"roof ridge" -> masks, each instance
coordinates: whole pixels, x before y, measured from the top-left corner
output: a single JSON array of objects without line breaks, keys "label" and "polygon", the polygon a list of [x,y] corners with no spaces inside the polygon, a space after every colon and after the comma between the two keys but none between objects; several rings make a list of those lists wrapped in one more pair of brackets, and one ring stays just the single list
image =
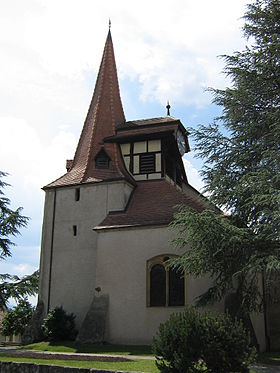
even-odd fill
[{"label": "roof ridge", "polygon": [[173,120],[178,120],[180,119],[170,116],[161,116],[159,117],[155,117],[145,118],[133,120],[126,121],[125,123],[132,122],[137,122],[149,120],[163,119],[167,118],[166,119],[168,118],[169,120],[169,118]]}]

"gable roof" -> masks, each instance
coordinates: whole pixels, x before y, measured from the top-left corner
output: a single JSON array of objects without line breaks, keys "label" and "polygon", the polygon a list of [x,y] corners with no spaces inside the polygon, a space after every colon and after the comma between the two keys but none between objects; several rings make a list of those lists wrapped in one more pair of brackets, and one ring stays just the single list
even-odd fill
[{"label": "gable roof", "polygon": [[120,228],[153,225],[165,225],[170,223],[176,210],[176,206],[183,204],[194,209],[199,212],[205,209],[206,204],[204,200],[200,197],[198,191],[196,197],[194,197],[194,190],[189,186],[189,190],[183,192],[182,190],[164,179],[158,180],[138,181],[137,186],[132,194],[125,211],[115,212],[110,212],[107,216],[94,230],[100,230],[112,228]]},{"label": "gable roof", "polygon": [[169,116],[165,117],[152,118],[128,121],[116,127],[116,133],[115,135],[104,138],[104,142],[114,142],[121,143],[132,140],[139,141],[143,138],[154,138],[165,137],[171,135],[175,138],[179,129],[185,136],[186,148],[186,152],[190,152],[190,148],[188,140],[188,131],[184,127],[179,119]]},{"label": "gable roof", "polygon": [[[121,178],[125,178],[132,182],[134,182],[126,170],[121,159],[120,151],[117,144],[109,143],[104,144],[103,138],[114,135],[116,127],[126,122],[121,101],[113,46],[110,29],[106,41],[99,71],[93,95],[81,134],[74,158],[72,162],[68,162],[68,172],[57,180],[47,185],[45,188],[50,188],[60,186],[70,185],[79,183],[94,182]],[[94,159],[96,155],[103,147],[111,160],[109,168],[101,170],[95,168]]]}]

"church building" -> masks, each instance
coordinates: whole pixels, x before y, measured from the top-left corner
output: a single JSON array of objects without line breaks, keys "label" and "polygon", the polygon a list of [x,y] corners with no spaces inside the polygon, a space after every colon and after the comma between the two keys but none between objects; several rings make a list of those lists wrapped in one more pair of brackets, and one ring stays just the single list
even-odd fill
[{"label": "church building", "polygon": [[[65,174],[43,188],[46,194],[42,238],[39,299],[43,304],[45,313],[57,306],[61,306],[68,312],[76,314],[76,324],[79,331],[78,339],[82,341],[104,341],[125,344],[150,344],[160,323],[168,319],[172,313],[182,311],[186,305],[192,304],[197,296],[208,289],[210,282],[208,278],[196,279],[180,275],[166,266],[166,260],[182,254],[182,249],[175,248],[170,242],[174,234],[169,227],[177,206],[183,204],[200,212],[207,207],[207,200],[189,184],[181,156],[189,151],[188,134],[180,120],[169,115],[162,117],[126,121],[120,94],[111,33],[109,29],[93,95],[73,160],[67,160]],[[218,311],[224,311],[222,302],[213,307]]]}]

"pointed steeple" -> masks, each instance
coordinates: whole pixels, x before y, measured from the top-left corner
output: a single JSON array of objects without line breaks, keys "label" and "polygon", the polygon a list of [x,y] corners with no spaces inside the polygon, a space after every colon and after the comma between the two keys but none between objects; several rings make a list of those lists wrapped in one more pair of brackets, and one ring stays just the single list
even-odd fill
[{"label": "pointed steeple", "polygon": [[[128,175],[122,162],[120,152],[117,144],[109,143],[103,143],[104,138],[115,134],[116,126],[126,122],[120,96],[116,65],[110,27],[107,37],[99,70],[93,95],[79,141],[73,161],[69,163],[68,173],[56,181],[48,185],[48,187],[95,181],[99,181],[117,178],[127,177]],[[97,168],[95,162],[96,157],[100,152],[108,156],[109,162],[109,168]]]}]

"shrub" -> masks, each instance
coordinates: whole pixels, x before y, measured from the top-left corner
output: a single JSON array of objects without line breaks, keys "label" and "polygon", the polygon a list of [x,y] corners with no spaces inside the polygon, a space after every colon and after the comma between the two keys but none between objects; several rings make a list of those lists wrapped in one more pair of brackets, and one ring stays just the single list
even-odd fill
[{"label": "shrub", "polygon": [[62,307],[56,307],[48,313],[47,317],[44,319],[43,323],[42,328],[46,336],[50,341],[73,340],[76,338],[77,332],[75,325],[75,315],[72,313],[68,315]]},{"label": "shrub", "polygon": [[233,320],[226,314],[214,315],[204,312],[199,312],[192,308],[188,308],[182,313],[172,315],[168,321],[160,325],[158,332],[153,341],[153,350],[156,356],[156,365],[161,372],[168,373],[184,373],[206,372],[217,373],[240,372],[244,373],[249,371],[248,367],[250,363],[254,361],[255,354],[254,349],[249,347],[249,339],[240,321]]}]

